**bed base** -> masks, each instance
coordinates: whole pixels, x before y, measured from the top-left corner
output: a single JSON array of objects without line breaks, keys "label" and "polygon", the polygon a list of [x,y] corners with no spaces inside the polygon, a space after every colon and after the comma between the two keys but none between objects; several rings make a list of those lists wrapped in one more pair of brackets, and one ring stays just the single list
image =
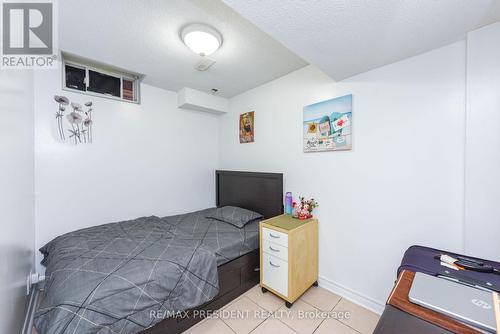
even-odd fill
[{"label": "bed base", "polygon": [[247,254],[241,256],[233,260],[218,267],[218,273],[220,292],[214,299],[209,302],[187,312],[187,316],[172,318],[167,318],[155,325],[141,332],[141,334],[176,334],[181,333],[194,325],[204,319],[206,314],[197,311],[213,312],[219,309],[245,292],[260,282],[259,269],[259,248]]},{"label": "bed base", "polygon": [[[231,206],[237,206],[261,213],[267,219],[283,213],[283,174],[216,170],[216,207]],[[218,272],[220,292],[213,300],[188,312],[188,317],[166,318],[154,326],[143,331],[142,334],[176,334],[181,333],[205,318],[201,316],[194,316],[195,311],[215,311],[221,308],[260,282],[259,263],[259,248],[218,267]]]}]

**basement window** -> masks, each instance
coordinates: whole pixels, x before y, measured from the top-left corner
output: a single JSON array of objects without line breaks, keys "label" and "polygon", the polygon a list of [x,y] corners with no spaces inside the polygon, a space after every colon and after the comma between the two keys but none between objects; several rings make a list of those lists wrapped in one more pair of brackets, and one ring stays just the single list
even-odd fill
[{"label": "basement window", "polygon": [[135,103],[139,103],[139,86],[140,76],[135,74],[125,72],[120,70],[116,70],[106,65],[101,65],[63,55],[63,89],[90,95],[103,97]]}]

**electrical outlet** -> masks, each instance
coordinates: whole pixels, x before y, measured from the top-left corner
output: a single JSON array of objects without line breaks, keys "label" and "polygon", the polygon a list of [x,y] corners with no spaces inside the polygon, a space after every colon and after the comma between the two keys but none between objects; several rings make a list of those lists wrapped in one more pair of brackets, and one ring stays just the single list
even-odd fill
[{"label": "electrical outlet", "polygon": [[30,269],[30,273],[28,277],[27,278],[27,285],[26,283],[27,288],[26,293],[27,291],[27,295],[29,295],[33,286],[45,280],[45,276],[37,273],[33,273]]},{"label": "electrical outlet", "polygon": [[30,272],[27,278],[26,285],[26,295],[29,295],[31,290],[32,283],[31,282],[32,272],[30,269]]}]

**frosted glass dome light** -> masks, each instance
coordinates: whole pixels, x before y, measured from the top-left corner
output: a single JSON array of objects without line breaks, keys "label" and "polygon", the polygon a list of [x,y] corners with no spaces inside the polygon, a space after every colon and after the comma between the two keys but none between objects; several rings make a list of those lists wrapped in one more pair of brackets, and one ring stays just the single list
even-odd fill
[{"label": "frosted glass dome light", "polygon": [[193,24],[189,25],[182,29],[181,38],[185,45],[195,53],[203,56],[207,56],[212,54],[219,49],[222,43],[222,37],[218,31],[206,25],[200,24]]}]

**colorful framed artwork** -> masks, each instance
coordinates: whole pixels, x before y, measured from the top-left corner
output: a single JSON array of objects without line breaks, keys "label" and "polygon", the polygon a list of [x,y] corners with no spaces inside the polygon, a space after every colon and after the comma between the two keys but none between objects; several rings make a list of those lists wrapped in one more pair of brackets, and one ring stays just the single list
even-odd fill
[{"label": "colorful framed artwork", "polygon": [[239,126],[239,133],[240,143],[249,143],[254,142],[254,111],[253,111],[245,113],[241,114],[240,113]]},{"label": "colorful framed artwork", "polygon": [[352,149],[352,94],[309,105],[304,107],[303,112],[303,146],[304,152],[314,152],[329,151],[348,150]]}]

